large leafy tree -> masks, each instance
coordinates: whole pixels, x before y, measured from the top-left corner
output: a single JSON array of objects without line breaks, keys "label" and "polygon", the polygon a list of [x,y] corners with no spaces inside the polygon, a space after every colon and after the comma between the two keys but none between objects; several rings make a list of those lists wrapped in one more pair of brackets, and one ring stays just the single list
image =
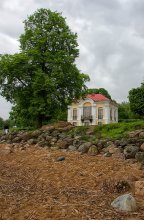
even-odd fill
[{"label": "large leafy tree", "polygon": [[40,9],[30,16],[24,21],[25,27],[25,31],[20,37],[20,53],[12,55],[0,55],[0,77],[1,93],[6,99],[14,104],[14,106],[11,115],[12,118],[17,120],[22,123],[33,124],[34,122],[39,126],[41,126],[43,121],[50,119],[56,115],[57,110],[63,111],[72,100],[79,97],[85,88],[85,82],[90,78],[86,75],[81,73],[76,66],[75,61],[79,54],[76,34],[72,33],[61,14],[45,9]]},{"label": "large leafy tree", "polygon": [[129,91],[129,98],[131,110],[136,114],[142,117],[144,117],[144,83],[142,83],[140,87],[136,88],[133,88],[133,89]]}]

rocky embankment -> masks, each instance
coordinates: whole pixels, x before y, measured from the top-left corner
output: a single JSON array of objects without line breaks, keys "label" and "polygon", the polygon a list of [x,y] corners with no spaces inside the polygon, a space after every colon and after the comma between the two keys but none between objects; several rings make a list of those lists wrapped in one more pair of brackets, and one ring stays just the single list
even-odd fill
[{"label": "rocky embankment", "polygon": [[87,135],[89,135],[89,141],[82,140],[82,136],[73,135],[70,131],[75,128],[68,123],[65,123],[58,126],[43,126],[41,129],[29,132],[24,131],[18,132],[12,132],[6,135],[2,134],[0,136],[0,144],[5,144],[5,148],[2,148],[0,154],[6,154],[14,152],[18,150],[25,150],[32,145],[36,147],[44,147],[53,150],[64,149],[70,151],[78,151],[82,153],[88,153],[89,155],[93,155],[102,154],[106,157],[118,157],[126,159],[132,159],[140,163],[142,169],[144,166],[144,130],[137,130],[129,133],[128,139],[113,140],[107,139],[100,139],[93,141],[94,133],[91,131],[87,131]]}]

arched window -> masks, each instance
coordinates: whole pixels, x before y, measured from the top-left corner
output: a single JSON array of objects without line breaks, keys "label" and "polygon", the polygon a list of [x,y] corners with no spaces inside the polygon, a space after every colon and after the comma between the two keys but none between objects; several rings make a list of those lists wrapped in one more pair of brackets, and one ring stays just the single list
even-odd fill
[{"label": "arched window", "polygon": [[84,102],[83,109],[83,116],[86,117],[90,117],[92,113],[92,109],[91,104],[90,102],[86,102],[85,104]]}]

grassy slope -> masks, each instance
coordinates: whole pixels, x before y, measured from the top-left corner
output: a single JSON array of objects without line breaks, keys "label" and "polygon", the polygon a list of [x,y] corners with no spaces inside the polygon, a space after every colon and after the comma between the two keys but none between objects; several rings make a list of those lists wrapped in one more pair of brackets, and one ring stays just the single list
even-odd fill
[{"label": "grassy slope", "polygon": [[74,128],[71,132],[74,135],[82,135],[83,137],[83,139],[87,140],[89,136],[90,135],[87,135],[88,130],[92,130],[94,134],[94,138],[109,138],[116,139],[124,137],[127,137],[128,132],[133,131],[139,129],[144,129],[144,121],[139,121],[135,122],[125,122],[114,124],[103,125],[95,126],[88,127],[84,126]]}]

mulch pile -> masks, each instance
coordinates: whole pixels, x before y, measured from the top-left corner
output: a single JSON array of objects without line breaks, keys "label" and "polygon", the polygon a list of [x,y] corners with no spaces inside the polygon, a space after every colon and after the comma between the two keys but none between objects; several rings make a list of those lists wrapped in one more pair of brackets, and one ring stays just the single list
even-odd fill
[{"label": "mulch pile", "polygon": [[[81,155],[77,152],[53,151],[49,151],[44,148],[38,148],[32,147],[25,151],[19,151],[2,156],[0,162],[0,220],[54,220],[80,220],[78,219],[87,220],[140,220],[144,219],[144,202],[142,198],[135,197],[138,204],[138,208],[137,212],[127,213],[118,211],[112,208],[110,204],[118,196],[126,192],[132,192],[134,195],[134,188],[133,190],[134,181],[144,178],[144,174],[142,170],[140,170],[137,163],[132,163],[131,161],[114,158],[106,158],[101,155],[95,156],[89,156],[86,154]],[[117,190],[115,189],[116,184],[121,182],[128,183],[128,187]],[[56,161],[59,156],[64,156],[66,160],[60,161]]]}]

